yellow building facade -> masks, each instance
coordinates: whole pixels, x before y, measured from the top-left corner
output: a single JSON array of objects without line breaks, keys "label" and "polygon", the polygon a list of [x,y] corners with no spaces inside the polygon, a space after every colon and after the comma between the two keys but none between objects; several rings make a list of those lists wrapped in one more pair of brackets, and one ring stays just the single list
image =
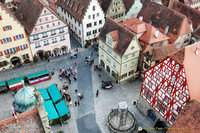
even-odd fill
[{"label": "yellow building facade", "polygon": [[126,9],[124,5],[123,0],[102,0],[101,6],[105,14],[106,18],[109,17],[113,19],[117,22],[121,22],[124,21],[125,17],[125,13]]},{"label": "yellow building facade", "polygon": [[11,12],[10,10],[6,8],[3,4],[0,3],[0,41],[1,45],[0,46],[0,70],[5,69],[11,68],[13,67],[22,65],[24,63],[28,63],[32,61],[32,54],[29,46],[29,42],[26,36],[25,30],[24,30],[23,26],[22,26]]},{"label": "yellow building facade", "polygon": [[137,69],[139,56],[141,48],[141,47],[138,41],[137,36],[134,35],[129,32],[127,34],[127,30],[119,24],[115,22],[113,22],[113,20],[109,18],[106,22],[100,34],[99,47],[99,63],[105,70],[109,72],[109,74],[113,76],[118,82],[121,82],[131,78],[135,78],[139,76],[138,75]]}]

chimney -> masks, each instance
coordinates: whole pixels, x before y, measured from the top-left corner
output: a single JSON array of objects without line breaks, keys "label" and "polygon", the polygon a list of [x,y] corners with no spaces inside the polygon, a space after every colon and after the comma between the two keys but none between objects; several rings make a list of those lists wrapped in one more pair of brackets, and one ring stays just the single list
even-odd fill
[{"label": "chimney", "polygon": [[20,14],[20,18],[22,21],[23,17],[23,14],[21,12]]},{"label": "chimney", "polygon": [[143,20],[143,16],[139,16],[139,20],[143,21],[141,20]]},{"label": "chimney", "polygon": [[190,25],[192,31],[193,33],[193,26],[191,22]]},{"label": "chimney", "polygon": [[168,32],[169,28],[169,26],[166,26],[165,29],[164,35],[165,33],[165,36]]},{"label": "chimney", "polygon": [[157,27],[155,33],[155,38],[158,38],[159,30]]},{"label": "chimney", "polygon": [[127,27],[127,24],[124,24],[124,27]]}]

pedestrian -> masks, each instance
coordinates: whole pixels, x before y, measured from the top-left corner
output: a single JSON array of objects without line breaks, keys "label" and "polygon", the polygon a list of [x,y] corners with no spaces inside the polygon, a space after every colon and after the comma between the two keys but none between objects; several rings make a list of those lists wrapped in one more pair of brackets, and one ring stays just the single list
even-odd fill
[{"label": "pedestrian", "polygon": [[77,102],[75,100],[75,106],[77,106]]},{"label": "pedestrian", "polygon": [[73,56],[71,56],[71,61],[73,58]]},{"label": "pedestrian", "polygon": [[75,77],[72,78],[76,81],[78,79]]},{"label": "pedestrian", "polygon": [[74,72],[74,78],[76,76],[76,72]]},{"label": "pedestrian", "polygon": [[80,101],[77,102],[78,106],[80,105]]},{"label": "pedestrian", "polygon": [[71,84],[71,80],[69,78],[69,84]]},{"label": "pedestrian", "polygon": [[77,64],[77,62],[75,62],[75,67]]},{"label": "pedestrian", "polygon": [[99,91],[97,89],[96,93],[96,97],[98,97]]},{"label": "pedestrian", "polygon": [[91,52],[91,56],[93,56],[93,52]]},{"label": "pedestrian", "polygon": [[76,94],[78,90],[76,88],[75,90]]}]

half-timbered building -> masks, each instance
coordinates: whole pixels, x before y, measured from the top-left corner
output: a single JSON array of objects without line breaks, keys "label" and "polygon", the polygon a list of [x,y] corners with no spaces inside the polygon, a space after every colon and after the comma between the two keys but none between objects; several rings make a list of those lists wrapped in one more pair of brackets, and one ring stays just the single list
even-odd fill
[{"label": "half-timbered building", "polygon": [[200,62],[200,58],[199,53],[200,43],[196,43],[186,47],[162,60],[162,61],[152,67],[145,72],[137,107],[142,113],[150,118],[155,123],[158,119],[163,120],[168,126],[173,123],[175,119],[179,113],[184,107],[190,99],[195,99],[200,100],[199,95],[200,88],[198,84],[198,78],[197,74],[200,74],[200,71],[197,66],[199,66]]}]

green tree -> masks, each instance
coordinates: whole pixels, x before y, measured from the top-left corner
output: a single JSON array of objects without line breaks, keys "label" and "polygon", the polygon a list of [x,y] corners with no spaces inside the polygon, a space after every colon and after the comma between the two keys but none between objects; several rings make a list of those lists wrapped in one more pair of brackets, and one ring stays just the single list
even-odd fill
[{"label": "green tree", "polygon": [[48,60],[49,59],[49,55],[48,52],[45,52],[44,56],[45,60]]},{"label": "green tree", "polygon": [[35,55],[34,54],[33,61],[34,62],[38,62],[39,61],[39,57]]}]

